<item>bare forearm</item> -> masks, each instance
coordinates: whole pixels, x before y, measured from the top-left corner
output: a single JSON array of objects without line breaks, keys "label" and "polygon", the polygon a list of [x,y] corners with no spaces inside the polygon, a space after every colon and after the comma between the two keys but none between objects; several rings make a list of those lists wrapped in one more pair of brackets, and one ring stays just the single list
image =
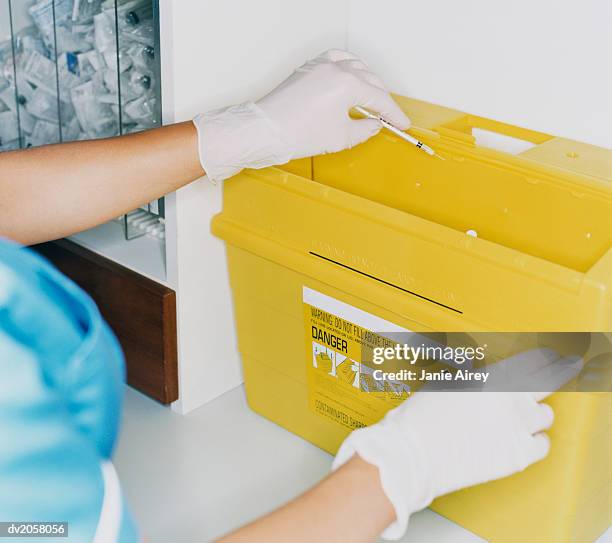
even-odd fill
[{"label": "bare forearm", "polygon": [[319,484],[292,502],[272,513],[222,538],[218,543],[284,543],[288,541],[295,543],[310,543],[320,541],[328,543],[372,543],[394,519],[394,512],[381,487],[377,468],[367,463],[359,457],[355,457]]},{"label": "bare forearm", "polygon": [[204,175],[198,156],[197,132],[190,121],[131,135],[100,140],[74,142],[0,154],[0,235],[28,244],[59,238],[95,226],[170,192]]}]

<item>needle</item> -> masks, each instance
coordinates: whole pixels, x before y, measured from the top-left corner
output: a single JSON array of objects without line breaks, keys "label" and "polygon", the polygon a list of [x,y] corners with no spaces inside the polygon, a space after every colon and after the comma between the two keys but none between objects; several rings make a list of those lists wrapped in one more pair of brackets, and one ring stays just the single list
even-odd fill
[{"label": "needle", "polygon": [[379,115],[375,114],[360,106],[355,106],[354,109],[367,118],[379,121],[383,127],[430,155],[438,158],[444,160],[440,155],[436,154],[434,150],[419,140],[407,133],[401,130]]}]

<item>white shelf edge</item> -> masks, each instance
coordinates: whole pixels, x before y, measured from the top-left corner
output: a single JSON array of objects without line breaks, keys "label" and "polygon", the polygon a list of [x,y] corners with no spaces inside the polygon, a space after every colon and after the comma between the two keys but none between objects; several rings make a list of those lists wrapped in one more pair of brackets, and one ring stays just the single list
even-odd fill
[{"label": "white shelf edge", "polygon": [[124,236],[123,226],[120,222],[112,221],[91,229],[71,236],[68,239],[100,255],[110,259],[146,277],[169,287],[167,281],[165,246],[164,241],[146,235],[127,241]]}]

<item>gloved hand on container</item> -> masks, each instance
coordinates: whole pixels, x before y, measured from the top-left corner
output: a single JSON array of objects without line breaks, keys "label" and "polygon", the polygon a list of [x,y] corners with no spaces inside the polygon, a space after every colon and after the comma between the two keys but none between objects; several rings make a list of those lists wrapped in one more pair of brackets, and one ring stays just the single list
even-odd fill
[{"label": "gloved hand on container", "polygon": [[293,159],[340,151],[362,143],[380,131],[381,126],[378,120],[349,118],[349,110],[358,105],[379,113],[402,130],[409,128],[410,122],[376,75],[371,72],[362,60],[348,52],[337,50],[330,50],[300,67],[287,79],[262,99],[200,114],[193,120],[198,131],[200,161],[210,180],[214,182],[229,178],[245,168],[262,168],[286,163]]},{"label": "gloved hand on container", "polygon": [[[332,470],[336,470],[356,454],[368,463],[378,467],[381,485],[395,512],[396,520],[382,533],[385,539],[398,540],[404,534],[411,514],[428,506],[436,497],[464,488],[507,476],[524,469],[547,456],[551,444],[545,432],[552,425],[554,416],[552,408],[541,401],[578,375],[582,367],[582,360],[573,357],[562,359],[555,351],[539,349],[519,354],[491,366],[490,385],[477,392],[464,391],[448,392],[422,389],[401,405],[388,413],[380,423],[355,431],[345,440],[334,461]],[[550,392],[498,392],[510,389],[506,380],[508,375],[515,383],[529,381]]]}]

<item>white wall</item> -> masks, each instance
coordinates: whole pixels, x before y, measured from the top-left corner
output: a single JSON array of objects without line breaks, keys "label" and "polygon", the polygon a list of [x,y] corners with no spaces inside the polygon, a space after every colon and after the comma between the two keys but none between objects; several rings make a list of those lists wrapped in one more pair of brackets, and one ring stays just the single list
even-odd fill
[{"label": "white wall", "polygon": [[556,135],[612,148],[612,3],[608,0],[380,0],[350,0],[350,17],[348,27],[348,44],[352,51],[363,56],[395,92]]},{"label": "white wall", "polygon": [[[164,123],[189,119],[199,112],[260,97],[278,84],[305,60],[330,47],[346,47],[346,0],[309,0],[305,2],[278,0],[161,0],[161,17]],[[236,347],[231,301],[223,243],[210,233],[210,219],[221,210],[222,186],[214,186],[203,180],[185,187],[168,199],[169,213],[167,228],[168,282],[177,289],[178,305],[180,400],[173,406],[177,411],[186,412],[241,383],[240,364]]]},{"label": "white wall", "polygon": [[162,0],[162,4],[172,5],[174,36],[174,118],[180,120],[190,118],[200,111],[260,97],[289,75],[300,63],[331,47],[346,47],[346,26],[347,0],[310,0],[303,2],[290,0]]}]

